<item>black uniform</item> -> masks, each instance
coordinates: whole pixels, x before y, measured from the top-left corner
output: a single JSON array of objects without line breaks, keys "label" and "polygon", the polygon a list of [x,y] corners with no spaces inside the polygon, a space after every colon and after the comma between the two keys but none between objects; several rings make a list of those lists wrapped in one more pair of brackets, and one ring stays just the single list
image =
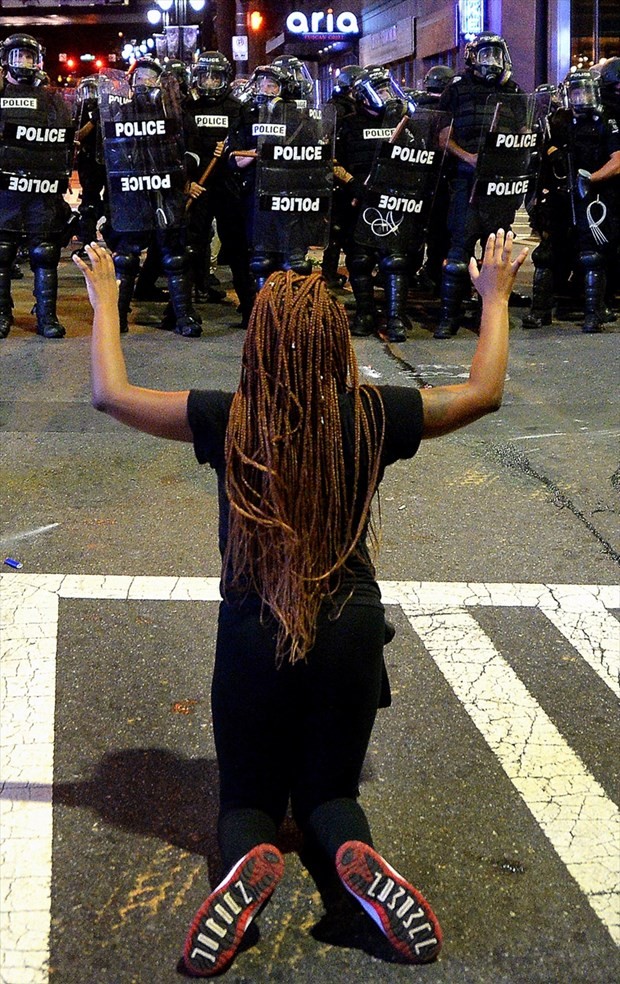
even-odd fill
[{"label": "black uniform", "polygon": [[[507,200],[505,209],[498,208],[497,200],[472,202],[472,194],[476,180],[476,172],[470,165],[452,156],[448,162],[450,201],[447,220],[450,244],[443,272],[441,294],[442,306],[440,327],[435,331],[435,337],[444,338],[454,334],[458,327],[461,303],[469,287],[468,264],[478,241],[485,242],[489,234],[501,226],[508,230],[514,220],[514,205]],[[498,102],[503,94],[516,95],[523,92],[510,77],[502,85],[490,84],[467,70],[463,75],[455,77],[442,93],[438,107],[453,119],[452,138],[465,151],[477,155],[480,149],[481,135],[490,128],[495,96]],[[525,120],[516,117],[509,128],[516,134],[523,127]]]},{"label": "black uniform", "polygon": [[[205,184],[205,192],[191,203],[188,213],[187,241],[191,259],[194,282],[199,289],[205,290],[204,276],[205,266],[203,260],[206,244],[210,241],[212,224],[215,219],[217,231],[239,300],[243,322],[246,323],[253,305],[255,289],[249,266],[249,250],[241,198],[241,187],[239,179],[226,165],[225,156],[220,156]],[[190,95],[184,106],[186,145],[188,153],[188,180],[198,181],[214,158],[216,146],[227,138],[230,131],[237,129],[242,105],[228,93],[219,99],[205,98],[197,94],[197,98]]]},{"label": "black uniform", "polygon": [[[140,263],[140,254],[155,240],[161,256],[163,269],[168,281],[173,318],[165,318],[161,326],[185,337],[198,337],[202,327],[192,307],[187,255],[184,238],[184,196],[185,176],[181,113],[173,111],[179,96],[173,79],[166,79],[166,86],[170,101],[168,106],[162,86],[155,86],[133,91],[130,97],[102,92],[100,108],[103,126],[107,128],[104,143],[111,215],[103,227],[104,240],[114,253],[115,268],[119,279],[119,315],[121,332],[127,332],[127,317]],[[121,125],[126,126],[127,136],[115,132]]]},{"label": "black uniform", "polygon": [[66,329],[59,323],[56,313],[58,280],[57,269],[62,246],[66,243],[67,218],[70,210],[63,197],[67,189],[73,143],[73,129],[70,109],[60,94],[47,87],[40,88],[30,84],[14,84],[7,81],[0,97],[0,339],[7,336],[12,322],[10,286],[11,270],[24,234],[34,278],[34,294],[36,302],[37,333],[48,338],[62,338]]},{"label": "black uniform", "polygon": [[559,109],[550,117],[546,143],[543,149],[544,168],[542,184],[546,189],[546,196],[539,209],[538,219],[543,228],[544,238],[533,254],[535,271],[532,314],[524,320],[524,327],[537,327],[550,323],[554,295],[560,287],[559,272],[566,268],[565,258],[567,245],[575,250],[576,270],[582,274],[585,291],[583,331],[589,332],[600,331],[602,324],[608,319],[605,302],[607,269],[614,262],[620,236],[620,181],[618,177],[579,190],[579,170],[589,173],[599,170],[620,148],[620,128],[617,119],[600,106],[596,111],[576,114],[567,109]]},{"label": "black uniform", "polygon": [[[344,119],[336,143],[336,162],[354,177],[343,187],[346,197],[341,214],[343,230],[342,237],[348,273],[355,297],[357,311],[351,330],[354,335],[369,335],[376,331],[377,323],[374,301],[373,271],[377,265],[384,279],[388,312],[387,336],[393,340],[403,340],[408,323],[403,310],[407,296],[411,262],[410,255],[403,250],[373,249],[355,242],[355,232],[365,192],[365,182],[371,173],[379,144],[389,140],[395,128],[406,113],[405,103],[394,100],[376,114],[371,115],[359,104],[355,113]],[[415,252],[418,243],[412,243],[410,253]]]}]

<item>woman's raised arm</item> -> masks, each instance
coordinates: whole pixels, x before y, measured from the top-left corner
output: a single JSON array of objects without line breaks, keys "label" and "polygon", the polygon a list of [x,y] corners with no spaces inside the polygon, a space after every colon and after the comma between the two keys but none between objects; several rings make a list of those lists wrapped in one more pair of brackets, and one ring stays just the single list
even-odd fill
[{"label": "woman's raised arm", "polygon": [[488,238],[485,248],[481,269],[472,257],[469,267],[471,279],[482,300],[482,313],[479,339],[472,362],[468,382],[421,390],[424,415],[423,437],[428,438],[443,435],[466,425],[490,412],[497,410],[501,406],[508,356],[508,336],[509,330],[508,303],[512,287],[518,271],[527,256],[527,248],[522,249],[516,259],[512,260],[513,232],[506,233],[502,229]]},{"label": "woman's raised arm", "polygon": [[85,247],[91,264],[74,255],[73,259],[83,274],[94,314],[91,348],[92,402],[94,407],[127,425],[158,437],[191,442],[192,435],[187,416],[188,391],[169,392],[142,388],[131,384],[128,379],[120,338],[118,310],[118,289],[112,256],[100,245],[94,243]]}]

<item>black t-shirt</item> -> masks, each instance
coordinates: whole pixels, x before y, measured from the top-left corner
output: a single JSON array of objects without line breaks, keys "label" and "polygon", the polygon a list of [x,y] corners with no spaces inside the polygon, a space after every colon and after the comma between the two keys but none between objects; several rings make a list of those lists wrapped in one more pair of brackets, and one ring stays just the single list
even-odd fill
[{"label": "black t-shirt", "polygon": [[[225,488],[225,437],[233,394],[228,392],[191,390],[188,399],[188,419],[193,434],[194,450],[199,464],[207,463],[216,471],[218,484],[219,522],[219,548],[223,555],[227,541],[229,509]],[[377,485],[381,481],[386,467],[398,460],[413,457],[418,449],[423,431],[423,410],[420,392],[413,388],[385,386],[378,389],[385,413],[385,435]],[[367,600],[371,597],[380,598],[365,542],[360,545],[359,558],[349,561],[343,584],[348,590],[355,585],[355,594]],[[343,394],[339,400],[342,427],[345,468],[347,475],[352,474],[354,454],[354,402],[351,394]],[[379,398],[373,388],[362,387],[362,395],[375,402]],[[361,489],[357,499],[362,500],[366,490]],[[362,476],[366,473],[363,464],[359,471]]]}]

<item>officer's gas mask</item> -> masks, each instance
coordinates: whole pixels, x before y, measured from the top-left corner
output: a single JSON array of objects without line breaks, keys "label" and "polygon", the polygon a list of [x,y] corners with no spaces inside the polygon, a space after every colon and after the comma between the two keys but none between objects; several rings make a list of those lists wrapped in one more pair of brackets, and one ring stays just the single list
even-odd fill
[{"label": "officer's gas mask", "polygon": [[372,115],[401,116],[406,105],[406,98],[402,90],[387,71],[380,69],[370,69],[362,72],[354,82],[353,89],[355,99],[366,112]]},{"label": "officer's gas mask", "polygon": [[256,106],[262,108],[272,108],[276,100],[282,96],[282,86],[280,81],[273,74],[259,73],[253,80],[253,101]]}]

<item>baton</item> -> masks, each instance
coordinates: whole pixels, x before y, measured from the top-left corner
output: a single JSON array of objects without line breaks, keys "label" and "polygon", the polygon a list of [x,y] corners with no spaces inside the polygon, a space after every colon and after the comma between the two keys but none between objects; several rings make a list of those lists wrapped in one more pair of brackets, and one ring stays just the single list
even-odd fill
[{"label": "baton", "polygon": [[[196,183],[203,188],[221,157],[224,150],[224,146],[219,154],[214,154],[209,163]],[[185,210],[188,211],[194,200],[191,196],[186,203]]]}]

